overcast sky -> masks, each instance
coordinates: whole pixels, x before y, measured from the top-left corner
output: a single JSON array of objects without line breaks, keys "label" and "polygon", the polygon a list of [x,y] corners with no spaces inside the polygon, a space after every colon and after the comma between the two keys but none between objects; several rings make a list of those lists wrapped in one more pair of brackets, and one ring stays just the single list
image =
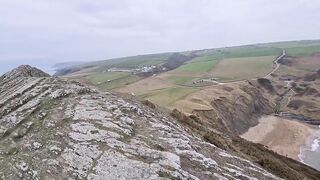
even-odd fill
[{"label": "overcast sky", "polygon": [[0,0],[0,71],[22,63],[41,64],[69,61],[86,61],[140,54],[208,48],[264,42],[306,39],[320,39],[320,0],[314,0],[95,0]]}]

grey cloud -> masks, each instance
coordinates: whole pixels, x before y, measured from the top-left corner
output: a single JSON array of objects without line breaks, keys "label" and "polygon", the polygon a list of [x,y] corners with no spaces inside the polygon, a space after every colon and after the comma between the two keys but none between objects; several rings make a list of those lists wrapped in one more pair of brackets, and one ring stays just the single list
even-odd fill
[{"label": "grey cloud", "polygon": [[81,0],[58,0],[54,1],[46,0],[0,0],[0,63],[8,59],[19,61],[26,59],[37,61],[44,61],[95,60],[123,56],[147,53],[196,49],[264,42],[301,39],[315,39],[320,37],[320,23],[317,22],[320,17],[320,0],[284,0],[280,1],[272,0],[160,0],[109,0],[103,1]]}]

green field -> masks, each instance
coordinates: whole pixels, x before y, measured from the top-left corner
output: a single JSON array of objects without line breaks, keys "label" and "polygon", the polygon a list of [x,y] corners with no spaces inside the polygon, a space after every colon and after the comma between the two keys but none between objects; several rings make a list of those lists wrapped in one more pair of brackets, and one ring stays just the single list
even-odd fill
[{"label": "green field", "polygon": [[[181,66],[172,72],[176,75],[171,78],[168,78],[169,81],[178,84],[184,84],[192,82],[193,79],[206,78],[211,77],[218,78],[219,80],[224,82],[229,81],[233,81],[246,79],[250,79],[268,74],[272,69],[272,65],[274,60],[277,56],[281,54],[281,50],[273,48],[262,48],[254,46],[245,47],[225,48],[220,51],[214,52],[206,52],[206,55],[201,56],[196,58]],[[269,56],[261,56],[266,54]]]},{"label": "green field", "polygon": [[104,90],[108,90],[120,87],[126,85],[126,84],[134,82],[141,79],[141,78],[135,75],[130,74],[132,73],[122,72],[108,72],[104,73],[101,73],[91,74],[86,77],[87,80],[100,88]]},{"label": "green field", "polygon": [[[135,94],[144,94],[140,96],[164,107],[172,106],[176,101],[184,98],[192,92],[198,91],[198,88],[190,88],[180,87],[180,85],[193,85],[194,81],[206,79],[215,78],[219,81],[224,82],[229,82],[250,79],[258,77],[263,77],[267,74],[272,71],[272,67],[274,59],[281,54],[284,48],[288,55],[298,57],[306,56],[315,53],[320,53],[320,40],[316,41],[296,41],[258,44],[241,46],[227,47],[193,51],[179,52],[184,55],[195,55],[196,57],[186,62],[179,67],[170,71],[162,73],[162,80],[172,85],[163,89],[145,91],[145,88],[141,87],[141,92]],[[131,69],[147,65],[162,65],[168,60],[173,53],[162,53],[160,54],[140,55],[136,56],[113,59],[89,63],[79,66],[85,68],[78,74],[85,74],[84,78],[93,84],[104,90],[111,90],[126,86],[128,84],[134,83],[144,78],[124,72],[112,72],[102,73],[111,67],[120,68]],[[308,63],[301,63],[294,68],[281,66],[280,73],[304,73],[319,67],[312,64],[312,68]]]},{"label": "green field", "polygon": [[98,61],[93,62],[84,64],[83,65],[79,65],[78,68],[94,67],[92,72],[102,72],[106,70],[107,69],[116,67],[117,68],[125,68],[130,69],[139,67],[147,65],[156,65],[163,64],[168,58],[172,53],[160,53],[162,54],[158,54],[142,55],[118,58],[108,60]]},{"label": "green field", "polygon": [[194,77],[178,76],[170,76],[167,78],[165,79],[170,82],[170,83],[183,85],[186,84],[190,83],[191,82],[195,79]]},{"label": "green field", "polygon": [[261,46],[268,47],[273,47],[277,48],[284,49],[286,50],[288,55],[292,56],[296,56],[301,57],[301,56],[310,55],[316,53],[320,53],[320,40],[306,40],[302,41],[297,41],[285,42],[269,43],[261,45]]},{"label": "green field", "polygon": [[187,62],[190,63],[202,62],[217,61],[222,59],[222,56],[215,53],[211,54],[211,51],[210,53],[204,54],[189,61]]},{"label": "green field", "polygon": [[316,53],[320,53],[320,45],[315,45],[313,46],[299,47],[295,47],[285,48],[287,52],[288,55],[293,56],[299,57],[307,55],[310,55]]},{"label": "green field", "polygon": [[272,70],[272,66],[273,62],[276,57],[277,56],[263,56],[259,57],[253,57],[237,58],[233,58],[225,59],[221,61],[213,68],[212,73],[213,76],[221,81],[232,81],[250,79],[256,77],[261,77],[267,74]]},{"label": "green field", "polygon": [[135,75],[130,75],[128,76],[127,76],[123,78],[115,80],[110,83],[105,85],[104,87],[109,90],[121,87],[137,81],[142,79],[142,78]]},{"label": "green field", "polygon": [[194,62],[185,64],[176,69],[175,71],[180,72],[206,72],[210,71],[213,67],[218,61],[219,60],[211,60],[213,61],[199,62]]},{"label": "green field", "polygon": [[200,51],[197,54],[200,56],[190,61],[189,62],[189,63],[198,62],[212,61],[212,60],[216,61],[224,59],[233,58],[250,57],[271,56],[276,56],[281,54],[282,53],[282,49],[277,47],[271,47],[256,45],[248,45],[244,46],[228,47],[222,48],[212,49]]},{"label": "green field", "polygon": [[89,81],[95,84],[98,84],[100,81],[100,83],[105,82],[109,80],[113,80],[116,79],[130,75],[130,73],[124,72],[107,72],[105,73],[101,73],[91,74],[86,77]]},{"label": "green field", "polygon": [[[276,56],[281,54],[282,49],[286,49],[289,55],[295,56],[299,56],[308,55],[313,53],[320,52],[320,40],[312,40],[308,41],[298,41],[284,42],[268,43],[251,45],[217,48],[210,49],[204,50],[179,52],[185,55],[189,55],[193,53],[198,56],[190,61],[185,65],[181,66],[179,70],[184,71],[193,71],[191,72],[200,71],[207,71],[214,66],[217,60],[233,58],[249,57],[270,56]],[[88,72],[102,72],[109,68],[113,67],[122,68],[135,68],[140,67],[146,65],[160,65],[165,63],[173,53],[161,53],[159,54],[154,54],[133,56],[93,62],[75,66],[75,68],[80,68],[88,69],[87,73]],[[198,64],[186,65],[195,62],[203,62]]]},{"label": "green field", "polygon": [[164,63],[167,60],[168,56],[169,55],[164,54],[163,56],[161,55],[155,56],[157,55],[151,56],[153,55],[145,56],[138,56],[126,58],[118,59],[111,63],[107,63],[106,65],[110,65],[111,67],[124,68],[134,68],[146,65],[156,65]]},{"label": "green field", "polygon": [[[263,47],[255,46],[241,46],[239,47],[222,48],[220,49],[207,51],[204,53],[185,64],[176,69],[175,72],[187,72],[194,73],[209,72],[218,64],[222,61],[230,59],[239,58],[238,60],[249,59],[248,63],[253,58],[254,58],[258,60],[264,58],[259,58],[261,57],[272,56],[273,57],[281,54],[282,50],[278,48]],[[264,63],[257,63],[261,65]]]},{"label": "green field", "polygon": [[261,47],[252,45],[250,46],[245,46],[235,47],[225,48],[225,49],[221,51],[225,54],[224,58],[233,58],[250,57],[254,57],[267,56],[280,55],[282,52],[282,50],[278,48],[270,47]]},{"label": "green field", "polygon": [[267,43],[261,44],[258,46],[269,47],[274,47],[283,49],[287,48],[298,47],[304,47],[311,46],[320,45],[320,40],[303,40],[301,41],[291,41],[283,42]]},{"label": "green field", "polygon": [[195,88],[188,88],[172,87],[174,88],[170,88],[161,90],[154,91],[140,96],[142,97],[142,98],[150,100],[152,102],[154,102],[163,107],[167,107],[171,106],[178,100],[182,99],[191,93],[197,91],[197,89]]}]

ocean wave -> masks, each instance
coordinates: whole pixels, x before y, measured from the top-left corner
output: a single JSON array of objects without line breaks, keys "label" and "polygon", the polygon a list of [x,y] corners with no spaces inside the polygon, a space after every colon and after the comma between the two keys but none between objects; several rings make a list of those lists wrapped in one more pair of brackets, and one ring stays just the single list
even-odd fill
[{"label": "ocean wave", "polygon": [[316,154],[320,153],[320,131],[316,131],[310,136],[308,138],[305,145],[300,146],[300,151],[298,155],[298,157],[299,161],[303,163],[308,165],[308,160],[306,159],[310,159],[307,157],[310,156],[310,152],[312,154],[316,153]]},{"label": "ocean wave", "polygon": [[306,164],[304,161],[304,157],[305,159],[303,152],[304,152],[304,148],[302,145],[300,148],[300,153],[299,151],[298,157],[299,161],[305,164]]},{"label": "ocean wave", "polygon": [[312,144],[311,147],[311,151],[313,151],[313,152],[317,150],[320,146],[319,142],[320,144],[320,140],[317,138],[318,139],[314,139]]}]

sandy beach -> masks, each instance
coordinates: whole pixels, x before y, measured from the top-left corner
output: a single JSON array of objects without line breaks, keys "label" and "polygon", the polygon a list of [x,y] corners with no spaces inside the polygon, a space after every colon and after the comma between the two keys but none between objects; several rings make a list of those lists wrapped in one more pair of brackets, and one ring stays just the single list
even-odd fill
[{"label": "sandy beach", "polygon": [[316,130],[312,126],[296,121],[283,119],[275,116],[265,116],[259,119],[260,123],[256,126],[251,128],[245,133],[241,137],[253,142],[260,143],[266,146],[270,149],[280,154],[294,159],[299,160],[300,147],[305,145],[308,138]]}]

